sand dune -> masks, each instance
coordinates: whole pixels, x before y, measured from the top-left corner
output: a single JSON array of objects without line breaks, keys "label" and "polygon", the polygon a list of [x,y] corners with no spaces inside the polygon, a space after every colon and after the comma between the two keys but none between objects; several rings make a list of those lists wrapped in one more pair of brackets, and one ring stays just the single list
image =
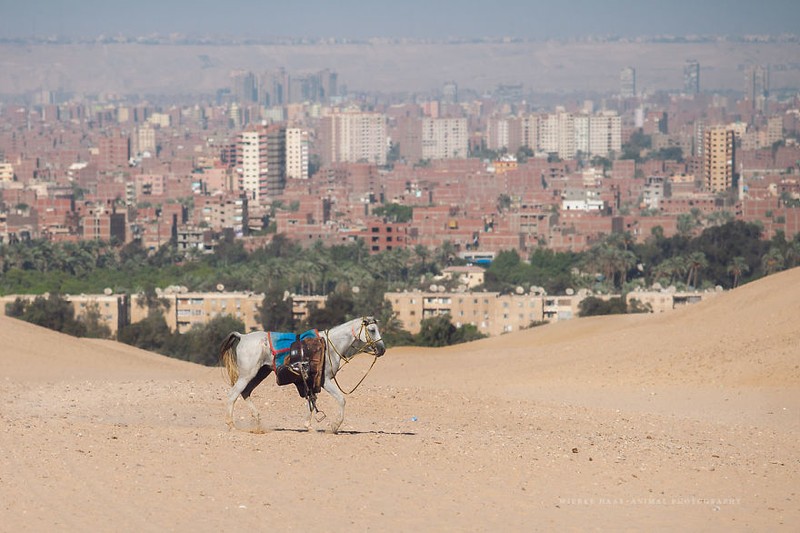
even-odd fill
[{"label": "sand dune", "polygon": [[[452,531],[591,529],[795,530],[800,522],[797,483],[800,466],[800,268],[761,280],[702,303],[662,315],[634,315],[579,319],[445,349],[392,348],[349,400],[341,434],[302,431],[304,403],[290,387],[277,387],[270,378],[254,394],[265,432],[228,431],[223,421],[226,389],[220,370],[176,361],[113,342],[73,338],[0,316],[0,522],[5,530],[217,531],[239,529],[403,530]],[[340,372],[342,386],[355,383],[371,361],[365,356]],[[253,428],[246,409],[239,405],[236,424],[242,429]],[[320,402],[323,411],[333,407],[324,392]]]}]

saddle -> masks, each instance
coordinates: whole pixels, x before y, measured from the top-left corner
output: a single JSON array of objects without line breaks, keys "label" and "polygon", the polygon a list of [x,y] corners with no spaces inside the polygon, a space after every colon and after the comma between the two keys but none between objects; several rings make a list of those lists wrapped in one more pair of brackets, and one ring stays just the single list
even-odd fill
[{"label": "saddle", "polygon": [[301,397],[314,400],[321,388],[324,371],[326,340],[317,336],[306,336],[295,341],[286,349],[274,354],[274,366],[277,385],[283,385],[294,384]]}]

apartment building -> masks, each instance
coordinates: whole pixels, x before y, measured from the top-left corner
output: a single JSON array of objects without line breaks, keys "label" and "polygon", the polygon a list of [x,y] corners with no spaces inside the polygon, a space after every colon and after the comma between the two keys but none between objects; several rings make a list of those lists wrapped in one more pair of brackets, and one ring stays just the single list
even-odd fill
[{"label": "apartment building", "polygon": [[[129,300],[127,294],[113,294],[109,288],[105,294],[62,295],[64,299],[72,305],[74,317],[79,320],[85,319],[89,313],[96,313],[100,323],[106,325],[109,329],[111,336],[115,337],[120,329],[129,323]],[[0,297],[0,305],[4,314],[6,305],[11,304],[19,298],[28,302],[33,301],[38,295],[9,295]]]},{"label": "apartment building", "polygon": [[[260,315],[257,307],[262,303],[264,295],[247,292],[189,292],[184,289],[178,287],[162,290],[158,289],[156,293],[159,298],[165,302],[164,317],[170,330],[180,333],[187,333],[194,325],[203,324],[220,315],[228,315],[243,321],[247,332],[260,328]],[[130,323],[136,323],[147,317],[148,311],[141,295],[131,297],[130,314]]]},{"label": "apartment building", "polygon": [[636,96],[636,70],[632,67],[628,66],[620,69],[620,96],[623,98],[632,98]]},{"label": "apartment building", "polygon": [[[400,120],[398,128],[398,139],[400,155],[412,164],[424,160],[432,161],[437,160],[467,158],[469,148],[469,134],[466,118],[455,118],[413,117]],[[493,146],[508,142],[507,136],[503,137],[503,133],[497,133],[494,137]],[[494,127],[501,129],[508,126],[505,121],[498,121]]]},{"label": "apartment building", "polygon": [[268,185],[267,140],[267,134],[263,128],[240,132],[236,140],[236,171],[238,175],[238,189],[246,194],[248,198],[257,202],[267,195]]},{"label": "apartment building", "polygon": [[[415,291],[411,292],[386,292],[385,299],[391,303],[398,320],[402,323],[403,328],[414,334],[419,333],[422,320],[442,315],[449,315],[453,324],[458,327],[468,324],[475,326],[481,333],[492,336],[528,328],[534,323],[542,321],[545,316],[545,297],[529,294],[501,294],[497,292],[460,292],[454,293],[433,291],[429,292]],[[559,318],[557,312],[553,318]]]},{"label": "apartment building", "polygon": [[684,65],[683,74],[684,93],[688,95],[694,95],[700,93],[700,66],[698,60],[687,60]]},{"label": "apartment building", "polygon": [[380,113],[369,113],[353,110],[342,111],[336,110],[331,114],[323,118],[320,122],[319,135],[321,142],[321,160],[323,165],[342,162],[366,162],[385,166],[388,147],[386,116]]},{"label": "apartment building", "polygon": [[237,237],[245,234],[249,219],[248,201],[245,196],[223,195],[215,196],[200,196],[195,198],[195,223],[202,224],[216,231],[231,229]]},{"label": "apartment building", "polygon": [[309,179],[309,138],[307,130],[299,128],[286,128],[286,179]]},{"label": "apartment building", "polygon": [[14,168],[12,164],[7,162],[0,162],[0,183],[11,183],[14,179]]},{"label": "apartment building", "polygon": [[703,182],[705,190],[714,193],[728,191],[734,184],[735,162],[735,134],[733,130],[725,126],[705,128],[703,140]]}]

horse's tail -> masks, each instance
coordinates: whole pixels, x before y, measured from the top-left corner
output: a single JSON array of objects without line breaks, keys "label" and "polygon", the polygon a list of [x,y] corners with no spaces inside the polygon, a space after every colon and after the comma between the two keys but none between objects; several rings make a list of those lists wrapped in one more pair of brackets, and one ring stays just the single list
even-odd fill
[{"label": "horse's tail", "polygon": [[219,354],[221,364],[227,373],[228,380],[231,386],[238,380],[239,373],[235,350],[241,337],[241,334],[237,332],[231,332],[222,343]]}]

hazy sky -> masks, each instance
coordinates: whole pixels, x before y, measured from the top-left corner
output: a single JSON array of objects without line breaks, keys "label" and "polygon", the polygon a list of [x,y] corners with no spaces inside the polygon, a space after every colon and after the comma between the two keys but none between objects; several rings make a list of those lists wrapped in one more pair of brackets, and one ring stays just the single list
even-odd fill
[{"label": "hazy sky", "polygon": [[203,35],[256,37],[399,37],[426,38],[507,36],[541,39],[604,35],[633,36],[663,34],[766,34],[797,33],[800,20],[800,0],[568,0],[554,1],[530,0],[197,0],[0,0],[0,38],[61,35],[71,37],[123,34],[127,36],[178,33],[194,36]]}]

